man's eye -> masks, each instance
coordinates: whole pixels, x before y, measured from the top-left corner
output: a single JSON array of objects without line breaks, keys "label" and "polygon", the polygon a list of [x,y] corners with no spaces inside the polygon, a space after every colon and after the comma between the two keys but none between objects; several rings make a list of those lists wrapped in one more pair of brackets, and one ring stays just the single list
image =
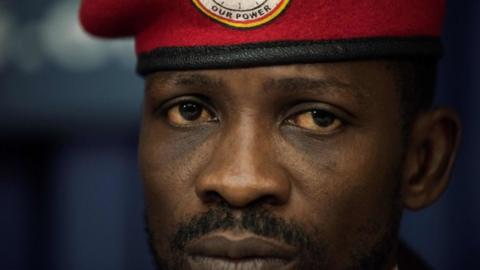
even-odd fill
[{"label": "man's eye", "polygon": [[316,109],[318,110],[311,110],[300,113],[295,115],[287,120],[288,123],[305,129],[311,130],[315,132],[326,134],[332,133],[342,126],[343,122],[337,116],[325,110]]},{"label": "man's eye", "polygon": [[203,105],[195,102],[183,102],[173,106],[168,110],[167,115],[168,121],[172,124],[178,126],[185,126],[207,122],[210,122],[215,120],[210,111],[206,109]]}]

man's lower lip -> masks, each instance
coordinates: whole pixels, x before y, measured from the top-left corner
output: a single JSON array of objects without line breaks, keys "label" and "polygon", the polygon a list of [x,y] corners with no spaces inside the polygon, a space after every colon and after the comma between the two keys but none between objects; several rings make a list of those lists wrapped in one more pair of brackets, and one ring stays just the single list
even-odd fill
[{"label": "man's lower lip", "polygon": [[188,256],[188,261],[191,269],[194,270],[231,270],[283,270],[292,269],[295,261],[291,261],[280,258],[257,257],[237,259],[233,259],[222,257],[194,256]]}]

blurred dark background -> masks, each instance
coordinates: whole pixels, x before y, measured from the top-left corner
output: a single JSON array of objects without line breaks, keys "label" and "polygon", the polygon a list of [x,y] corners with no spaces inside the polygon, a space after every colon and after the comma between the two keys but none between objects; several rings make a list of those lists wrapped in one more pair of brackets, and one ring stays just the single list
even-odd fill
[{"label": "blurred dark background", "polygon": [[[58,0],[0,0],[0,269],[9,270],[39,269],[44,270],[109,270],[152,269],[144,229],[142,186],[137,172],[136,149],[142,99],[142,80],[134,74],[135,60],[132,41],[103,42],[90,39],[78,28],[76,17],[78,1]],[[453,0],[448,2],[448,14],[444,33],[445,57],[441,60],[437,104],[453,106],[460,112],[464,122],[464,138],[452,182],[442,199],[433,206],[419,213],[407,213],[402,224],[402,237],[437,269],[480,269],[480,145],[477,141],[480,134],[480,0]]]}]

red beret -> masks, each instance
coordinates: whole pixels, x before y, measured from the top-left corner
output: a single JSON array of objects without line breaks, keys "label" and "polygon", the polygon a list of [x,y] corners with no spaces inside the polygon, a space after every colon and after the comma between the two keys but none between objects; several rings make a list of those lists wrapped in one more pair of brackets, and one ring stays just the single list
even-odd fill
[{"label": "red beret", "polygon": [[172,70],[214,68],[227,68],[299,63],[392,57],[438,57],[441,49],[439,40],[445,8],[444,0],[226,0],[82,0],[79,18],[84,28],[93,35],[110,38],[135,36],[138,59],[137,71],[142,75],[161,70]]}]

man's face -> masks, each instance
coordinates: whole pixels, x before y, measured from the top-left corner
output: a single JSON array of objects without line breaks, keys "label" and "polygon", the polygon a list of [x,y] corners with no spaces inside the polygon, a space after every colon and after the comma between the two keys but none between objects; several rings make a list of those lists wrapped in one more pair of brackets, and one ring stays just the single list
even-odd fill
[{"label": "man's face", "polygon": [[159,267],[170,269],[393,269],[398,223],[401,215],[400,190],[403,150],[401,104],[390,62],[384,61],[369,61],[234,69],[169,72],[161,72],[148,77],[146,88],[144,118],[140,141],[140,161],[145,186],[148,226],[152,245]]}]

